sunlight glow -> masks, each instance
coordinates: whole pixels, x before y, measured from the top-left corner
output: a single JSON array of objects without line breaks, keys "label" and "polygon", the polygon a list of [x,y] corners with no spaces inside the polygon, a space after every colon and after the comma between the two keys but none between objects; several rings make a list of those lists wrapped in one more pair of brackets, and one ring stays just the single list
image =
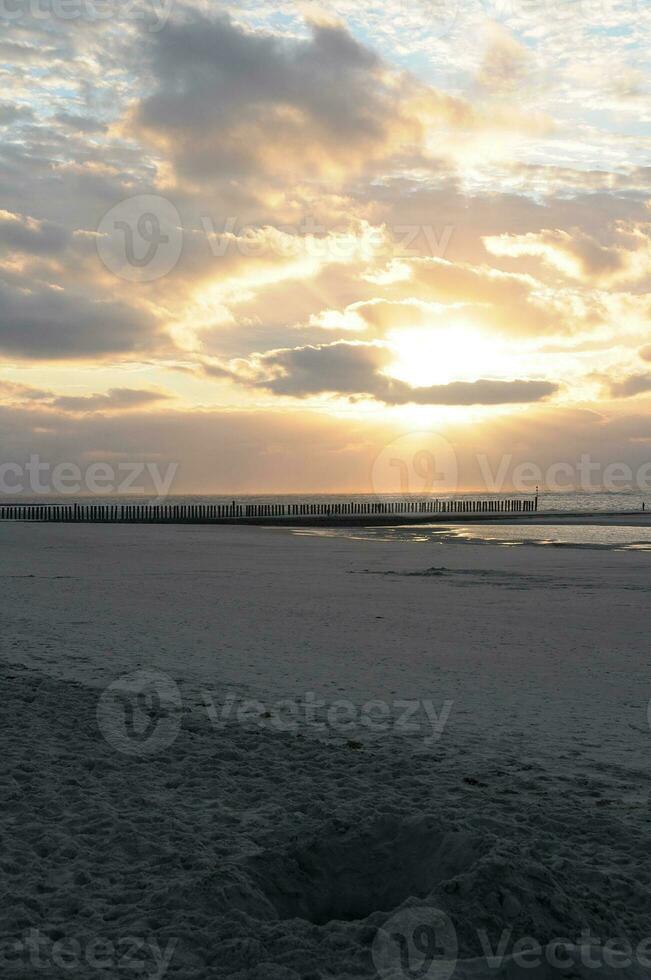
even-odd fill
[{"label": "sunlight glow", "polygon": [[410,328],[393,331],[389,335],[389,339],[397,354],[397,358],[390,371],[391,375],[414,386],[424,386],[449,383],[455,381],[472,381],[481,378],[514,378],[522,371],[520,357],[504,343],[472,326],[463,324],[432,329],[424,328]]}]

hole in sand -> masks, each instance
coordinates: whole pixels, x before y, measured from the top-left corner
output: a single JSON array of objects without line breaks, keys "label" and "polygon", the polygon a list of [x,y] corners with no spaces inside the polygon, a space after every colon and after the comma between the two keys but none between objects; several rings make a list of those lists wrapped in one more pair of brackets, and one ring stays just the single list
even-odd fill
[{"label": "hole in sand", "polygon": [[480,855],[480,840],[472,835],[443,828],[432,819],[420,817],[401,822],[394,820],[379,821],[363,833],[358,830],[341,833],[331,830],[307,846],[280,854],[265,853],[251,862],[258,885],[281,919],[302,918],[319,925],[335,920],[360,920],[377,911],[390,911],[411,897],[423,899],[441,882],[453,878],[473,865]]}]

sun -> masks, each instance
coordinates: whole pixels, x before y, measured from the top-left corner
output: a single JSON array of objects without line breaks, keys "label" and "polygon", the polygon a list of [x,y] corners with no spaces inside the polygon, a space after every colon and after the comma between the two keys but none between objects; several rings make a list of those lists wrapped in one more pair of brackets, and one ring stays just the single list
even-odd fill
[{"label": "sun", "polygon": [[396,359],[389,369],[390,375],[415,387],[446,384],[456,381],[472,381],[482,378],[515,377],[519,359],[513,351],[499,339],[469,324],[455,324],[433,328],[406,328],[393,330],[387,338],[396,352]]}]

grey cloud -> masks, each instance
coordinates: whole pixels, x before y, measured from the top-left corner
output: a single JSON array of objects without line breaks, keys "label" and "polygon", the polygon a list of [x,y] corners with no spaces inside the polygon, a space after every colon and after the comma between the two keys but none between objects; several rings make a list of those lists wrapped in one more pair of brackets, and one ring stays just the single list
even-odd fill
[{"label": "grey cloud", "polygon": [[[168,410],[113,414],[54,415],[51,411],[0,406],[0,437],[6,461],[26,462],[33,453],[55,465],[63,461],[86,465],[90,461],[179,463],[172,493],[231,493],[235,486],[240,493],[258,493],[262,485],[270,495],[291,488],[298,492],[337,492],[370,487],[374,460],[392,440],[405,434],[403,426],[387,423],[386,413],[370,413],[361,418],[340,419],[315,412],[172,411]],[[542,406],[530,410],[524,425],[521,415],[502,419],[499,426],[452,426],[446,433],[459,459],[460,487],[483,487],[486,469],[477,467],[478,446],[488,454],[492,473],[496,473],[504,456],[512,457],[512,468],[535,459],[544,470],[559,461],[559,446],[566,446],[560,458],[578,459],[585,452],[604,466],[617,459],[634,467],[648,463],[651,420],[648,414],[629,415],[606,421],[598,412]],[[573,437],[571,450],[564,441],[570,432]]]},{"label": "grey cloud", "polygon": [[0,249],[3,245],[8,248],[42,256],[56,254],[64,250],[71,240],[70,232],[58,225],[47,221],[39,222],[0,211]]},{"label": "grey cloud", "polygon": [[576,257],[585,273],[592,276],[599,276],[618,271],[623,265],[623,254],[615,247],[608,247],[577,229],[572,228],[567,232],[550,231],[546,230],[541,233],[541,238],[547,243],[557,245]]},{"label": "grey cloud", "polygon": [[548,398],[559,390],[560,386],[551,382],[521,379],[507,380],[479,379],[471,382],[454,382],[422,388],[411,388],[405,385],[395,402],[396,404],[407,403],[446,405],[497,405],[535,403]]},{"label": "grey cloud", "polygon": [[63,460],[80,464],[105,460],[111,463],[154,461],[165,465],[171,462],[180,464],[172,488],[172,493],[232,493],[234,486],[242,493],[256,493],[264,485],[269,493],[282,491],[293,478],[297,489],[311,492],[331,488],[366,486],[372,460],[387,438],[387,425],[350,420],[343,439],[340,420],[313,413],[268,413],[233,411],[152,411],[129,414],[61,414],[57,417],[46,411],[24,410],[0,405],[0,440],[5,448],[4,458],[23,463],[33,453],[55,465]]},{"label": "grey cloud", "polygon": [[394,96],[382,80],[377,56],[354,40],[342,26],[313,25],[310,40],[284,40],[270,34],[245,32],[225,16],[210,20],[197,14],[189,22],[169,24],[165,30],[151,37],[151,58],[158,90],[140,103],[135,122],[144,132],[170,140],[177,165],[187,173],[202,176],[229,173],[239,176],[261,165],[260,158],[273,146],[282,150],[284,138],[299,135],[322,150],[328,147],[338,154],[350,154],[354,147],[367,142],[382,142]]},{"label": "grey cloud", "polygon": [[125,411],[166,400],[171,397],[167,393],[141,389],[113,388],[107,392],[84,396],[59,396],[51,400],[51,405],[64,411],[74,412]]},{"label": "grey cloud", "polygon": [[30,119],[33,115],[32,109],[27,106],[10,103],[0,103],[0,125],[8,125],[20,119]]},{"label": "grey cloud", "polygon": [[149,313],[133,309],[122,302],[104,301],[91,301],[84,297],[40,286],[28,292],[14,288],[0,280],[0,350],[9,354],[31,358],[61,359],[126,352],[135,352],[146,348],[155,330],[155,322]]},{"label": "grey cloud", "polygon": [[80,115],[64,112],[60,112],[56,114],[55,119],[63,125],[77,132],[83,133],[106,132],[107,126],[91,116]]},{"label": "grey cloud", "polygon": [[611,397],[618,398],[626,398],[633,397],[640,394],[651,392],[651,373],[646,373],[645,372],[632,374],[622,379],[610,382],[608,387]]},{"label": "grey cloud", "polygon": [[4,380],[0,380],[0,398],[13,403],[23,403],[42,402],[52,397],[49,392],[30,386]]},{"label": "grey cloud", "polygon": [[[358,72],[363,76],[378,63],[376,57],[352,39],[343,28],[315,26],[312,40],[289,43],[268,35],[245,33],[225,16],[212,21],[204,18],[185,24],[173,24],[155,37],[153,66],[159,83],[159,91],[143,102],[140,115],[147,124],[188,128],[208,122],[222,122],[234,117],[245,105],[278,103],[300,105],[336,131],[353,135],[358,125],[364,122],[364,108],[377,105],[366,91],[361,105],[352,105],[345,82],[354,83]],[[324,87],[326,79],[334,84]]]},{"label": "grey cloud", "polygon": [[51,54],[51,49],[45,52],[43,48],[36,45],[2,40],[0,43],[0,60],[9,61],[13,63],[31,63],[43,61]]},{"label": "grey cloud", "polygon": [[604,247],[598,242],[585,236],[578,236],[574,244],[575,253],[587,273],[597,275],[601,275],[616,271],[622,267],[622,256],[616,249]]},{"label": "grey cloud", "polygon": [[[556,392],[560,386],[549,382],[517,379],[510,381],[483,379],[420,387],[415,387],[383,373],[394,357],[390,348],[383,345],[340,341],[333,344],[272,351],[249,362],[237,362],[228,373],[234,379],[255,387],[260,387],[279,395],[302,397],[323,393],[344,395],[354,398],[370,397],[390,405],[410,404],[445,405],[488,405],[530,403],[543,400]],[[222,377],[226,371],[223,366],[207,367],[206,371]]]},{"label": "grey cloud", "polygon": [[52,409],[79,414],[91,413],[101,411],[118,412],[129,411],[167,400],[173,397],[166,392],[147,389],[121,388],[113,388],[104,393],[76,396],[57,395],[50,391],[6,380],[0,380],[0,399],[8,404],[17,405],[23,408],[30,407],[35,410]]}]

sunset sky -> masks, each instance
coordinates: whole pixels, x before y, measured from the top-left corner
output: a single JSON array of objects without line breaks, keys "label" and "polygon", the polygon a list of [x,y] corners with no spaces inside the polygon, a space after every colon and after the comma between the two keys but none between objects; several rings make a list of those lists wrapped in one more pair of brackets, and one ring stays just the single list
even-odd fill
[{"label": "sunset sky", "polygon": [[0,381],[2,458],[21,462],[33,452],[53,461],[140,460],[179,462],[175,492],[368,491],[376,457],[414,432],[435,432],[458,453],[462,488],[480,485],[470,460],[479,453],[548,465],[582,456],[637,466],[651,458],[651,213],[649,206],[651,127],[651,6],[642,0],[403,0],[170,5],[84,0],[25,0],[0,7]]}]

